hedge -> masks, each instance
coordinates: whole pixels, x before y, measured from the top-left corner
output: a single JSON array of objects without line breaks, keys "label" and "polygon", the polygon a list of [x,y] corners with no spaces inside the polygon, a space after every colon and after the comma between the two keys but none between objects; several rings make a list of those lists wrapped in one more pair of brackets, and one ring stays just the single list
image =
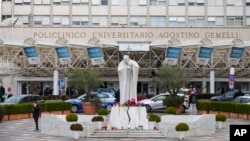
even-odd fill
[{"label": "hedge", "polygon": [[[5,111],[5,115],[12,115],[19,114],[32,113],[33,104],[31,103],[24,103],[20,104],[11,104],[3,105]],[[42,112],[47,111],[57,111],[70,110],[71,108],[71,103],[67,102],[43,102],[45,103],[41,103],[37,104],[40,106]]]},{"label": "hedge", "polygon": [[216,94],[197,94],[196,97],[198,99],[209,99],[214,96],[219,96]]},{"label": "hedge", "polygon": [[197,102],[197,110],[201,110],[214,111],[229,112],[233,113],[248,114],[250,115],[250,104],[246,104],[231,102],[226,102],[210,101],[203,101],[201,100]]}]

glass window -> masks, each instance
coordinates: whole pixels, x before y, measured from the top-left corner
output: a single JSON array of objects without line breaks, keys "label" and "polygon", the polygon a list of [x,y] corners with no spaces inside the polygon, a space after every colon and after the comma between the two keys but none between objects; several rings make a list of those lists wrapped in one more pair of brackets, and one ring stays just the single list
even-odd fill
[{"label": "glass window", "polygon": [[146,18],[145,16],[131,16],[131,17],[130,21],[131,19],[130,26],[140,26],[147,25]]},{"label": "glass window", "polygon": [[241,0],[227,0],[227,6],[242,6],[243,5],[243,1]]},{"label": "glass window", "polygon": [[166,4],[166,0],[150,0],[150,5],[153,6],[165,6]]},{"label": "glass window", "polygon": [[54,16],[53,19],[53,25],[61,25],[61,16]]},{"label": "glass window", "polygon": [[51,0],[43,0],[43,2],[41,2],[45,5],[47,5],[51,4]]},{"label": "glass window", "polygon": [[108,5],[108,0],[101,0],[101,5]]},{"label": "glass window", "polygon": [[42,16],[34,16],[34,25],[42,25]]},{"label": "glass window", "polygon": [[243,17],[227,17],[227,26],[242,26],[243,24]]},{"label": "glass window", "polygon": [[139,0],[130,0],[130,4],[133,5],[139,5]]},{"label": "glass window", "polygon": [[100,26],[98,25],[103,26],[107,26],[108,23],[107,20],[108,19],[107,16],[92,16],[92,25],[95,26]]},{"label": "glass window", "polygon": [[246,0],[246,6],[250,6],[250,0]]},{"label": "glass window", "polygon": [[250,17],[246,17],[246,25],[250,26]]},{"label": "glass window", "polygon": [[88,20],[88,16],[72,16],[72,25],[76,26],[80,26],[80,25],[84,26],[88,26],[88,22],[89,24]]},{"label": "glass window", "polygon": [[166,26],[166,17],[164,16],[150,16],[150,26]]}]

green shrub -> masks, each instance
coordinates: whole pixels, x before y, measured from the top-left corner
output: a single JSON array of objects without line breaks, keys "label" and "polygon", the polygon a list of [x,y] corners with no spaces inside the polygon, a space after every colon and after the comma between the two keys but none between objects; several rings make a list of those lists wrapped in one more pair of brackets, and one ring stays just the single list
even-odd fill
[{"label": "green shrub", "polygon": [[104,120],[105,119],[101,116],[93,116],[92,118],[92,122],[99,122],[99,121],[103,122]]},{"label": "green shrub", "polygon": [[83,128],[81,124],[77,123],[76,124],[72,124],[70,127],[70,130],[75,131],[83,131]]},{"label": "green shrub", "polygon": [[98,115],[108,115],[109,113],[107,109],[99,109],[98,111]]},{"label": "green shrub", "polygon": [[209,99],[214,96],[219,96],[216,94],[197,94],[196,97],[198,99]]},{"label": "green shrub", "polygon": [[232,110],[233,108],[234,110],[235,103],[231,102],[221,102],[219,105],[220,111],[225,112],[231,112]]},{"label": "green shrub", "polygon": [[235,113],[244,114],[248,113],[247,112],[247,108],[245,107],[249,104],[235,103],[234,106],[235,104],[235,109],[237,109],[237,111],[235,111]]},{"label": "green shrub", "polygon": [[174,114],[175,116],[176,112],[176,108],[174,107],[167,107],[165,111],[166,114]]},{"label": "green shrub", "polygon": [[216,121],[224,121],[222,122],[226,121],[226,116],[219,114],[217,114],[216,117]]},{"label": "green shrub", "polygon": [[76,122],[78,119],[78,115],[73,113],[69,113],[71,114],[67,114],[66,117],[66,121],[71,122]]},{"label": "green shrub", "polygon": [[200,100],[196,102],[198,103],[197,104],[196,107],[197,105],[197,110],[202,110],[209,111],[210,107],[210,101],[206,101]]},{"label": "green shrub", "polygon": [[175,126],[175,130],[178,131],[188,131],[189,129],[189,128],[188,124],[181,122],[183,123],[179,123]]},{"label": "green shrub", "polygon": [[0,107],[0,122],[1,122],[5,114],[5,110],[3,106],[1,104]]},{"label": "green shrub", "polygon": [[63,102],[63,105],[64,109],[62,110],[71,110],[72,104],[69,102]]},{"label": "green shrub", "polygon": [[250,113],[250,104],[246,104],[244,109],[245,109],[247,115],[248,113],[249,118],[250,116],[249,117]]},{"label": "green shrub", "polygon": [[184,97],[176,96],[167,96],[169,97],[165,97],[167,98],[163,100],[163,104],[167,107],[179,107],[181,104],[182,106],[182,104],[184,101]]},{"label": "green shrub", "polygon": [[65,102],[46,102],[47,107],[47,111],[59,111],[64,110],[64,106]]},{"label": "green shrub", "polygon": [[161,121],[161,117],[158,115],[153,113],[149,113],[148,115],[148,119],[149,121],[160,122]]}]

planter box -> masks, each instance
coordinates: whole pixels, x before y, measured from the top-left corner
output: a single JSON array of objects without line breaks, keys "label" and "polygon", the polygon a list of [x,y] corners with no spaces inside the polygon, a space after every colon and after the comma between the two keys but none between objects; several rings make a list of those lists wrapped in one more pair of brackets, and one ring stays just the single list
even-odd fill
[{"label": "planter box", "polygon": [[226,116],[228,119],[230,117],[230,113],[228,112],[220,112],[220,114]]},{"label": "planter box", "polygon": [[209,111],[209,114],[215,114],[216,115],[220,113],[219,111]]},{"label": "planter box", "polygon": [[239,119],[243,119],[248,120],[248,115],[246,114],[239,114]]},{"label": "planter box", "polygon": [[209,114],[209,112],[205,110],[198,110],[197,113],[199,115],[205,114]]},{"label": "planter box", "polygon": [[230,113],[230,118],[239,118],[239,114],[237,113]]}]

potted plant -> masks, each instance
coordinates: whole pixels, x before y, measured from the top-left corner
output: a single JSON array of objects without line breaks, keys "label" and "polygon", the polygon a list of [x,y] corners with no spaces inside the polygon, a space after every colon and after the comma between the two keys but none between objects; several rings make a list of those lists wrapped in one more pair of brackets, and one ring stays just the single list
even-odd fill
[{"label": "potted plant", "polygon": [[177,114],[182,113],[180,112],[184,111],[183,107],[184,97],[178,96],[177,94],[179,91],[188,80],[189,79],[191,75],[189,74],[188,76],[187,74],[184,70],[178,67],[169,67],[165,66],[160,68],[159,69],[156,73],[156,74],[153,78],[153,82],[163,90],[171,95],[164,99],[163,104],[167,107],[175,107],[177,110]]},{"label": "potted plant", "polygon": [[100,130],[102,126],[103,121],[104,123],[104,118],[100,115],[96,116],[93,116],[91,121],[96,123],[97,125],[97,129],[99,129]]},{"label": "potted plant", "polygon": [[79,90],[84,89],[85,93],[86,91],[87,96],[83,101],[82,103],[85,115],[86,114],[94,114],[97,112],[97,108],[99,108],[96,102],[98,101],[100,104],[100,100],[91,98],[90,93],[91,91],[95,90],[101,86],[103,85],[103,81],[101,79],[99,71],[97,68],[88,68],[82,69],[78,68],[71,73],[68,78],[68,84],[69,86]]},{"label": "potted plant", "polygon": [[216,118],[217,127],[218,129],[222,129],[223,125],[223,124],[226,120],[226,116],[221,114],[217,114],[215,118]]},{"label": "potted plant", "polygon": [[176,115],[176,108],[174,107],[167,107],[165,111],[166,114],[169,114]]},{"label": "potted plant", "polygon": [[77,114],[71,113],[69,114],[67,114],[66,117],[66,121],[69,122],[74,122],[78,121],[78,117]]},{"label": "potted plant", "polygon": [[157,126],[156,123],[159,123],[161,120],[160,116],[156,114],[152,113],[150,113],[148,114],[148,118],[149,124],[148,122],[149,126],[149,129],[156,130],[157,130]]},{"label": "potted plant", "polygon": [[80,136],[80,132],[84,130],[83,129],[82,125],[78,123],[73,123],[75,124],[71,124],[70,129],[73,133],[73,138],[76,140],[78,140]]},{"label": "potted plant", "polygon": [[183,140],[185,138],[186,134],[186,133],[189,129],[189,127],[187,123],[181,122],[182,123],[178,123],[175,127],[175,129],[178,133],[180,141],[181,140]]}]

